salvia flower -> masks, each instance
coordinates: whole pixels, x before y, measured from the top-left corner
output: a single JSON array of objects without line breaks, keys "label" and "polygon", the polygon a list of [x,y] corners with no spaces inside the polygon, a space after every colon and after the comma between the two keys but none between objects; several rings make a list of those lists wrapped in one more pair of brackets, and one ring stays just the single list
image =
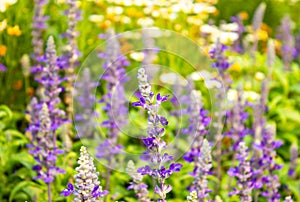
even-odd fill
[{"label": "salvia flower", "polygon": [[135,191],[137,199],[142,202],[150,202],[150,199],[147,197],[148,193],[148,189],[147,191],[148,186],[142,182],[143,176],[139,173],[137,171],[135,167],[134,162],[130,160],[128,163],[126,170],[126,171],[133,180],[127,188],[128,190],[132,189]]},{"label": "salvia flower", "polygon": [[[57,157],[56,156],[64,152],[57,147],[56,142],[53,138],[54,136],[53,131],[51,128],[51,121],[50,117],[49,110],[46,103],[42,104],[42,109],[38,109],[37,106],[36,99],[33,99],[31,103],[32,107],[31,112],[31,123],[29,130],[32,136],[32,141],[28,148],[30,148],[29,153],[33,155],[38,164],[36,164],[32,169],[38,173],[36,179],[42,179],[45,183],[49,184],[53,181],[55,176],[60,173],[64,173],[65,171],[61,169],[56,166],[56,161]],[[36,115],[39,112],[38,121]]]},{"label": "salvia flower", "polygon": [[43,6],[47,4],[48,2],[48,0],[34,0],[34,11],[32,27],[32,45],[34,50],[33,52],[33,56],[36,61],[40,60],[37,58],[43,55],[43,45],[44,43],[43,38],[43,34],[47,28],[47,26],[45,22],[48,18],[49,17],[44,15],[44,10]]},{"label": "salvia flower", "polygon": [[72,119],[73,113],[73,109],[72,96],[74,92],[73,86],[75,78],[75,74],[74,74],[76,69],[79,65],[79,58],[80,54],[77,45],[76,37],[78,36],[78,32],[76,30],[76,26],[81,14],[78,7],[77,2],[77,0],[67,0],[67,3],[69,7],[65,14],[67,15],[68,19],[68,28],[66,32],[64,35],[67,39],[66,54],[61,57],[60,58],[60,64],[62,67],[63,65],[66,72],[66,77],[67,81],[66,88],[66,97],[65,101],[67,105],[67,106],[66,110],[68,115],[68,119]]},{"label": "salvia flower", "polygon": [[[106,92],[100,101],[104,105],[102,108],[105,112],[108,118],[101,123],[103,127],[107,128],[107,133],[108,139],[99,145],[96,156],[98,158],[103,158],[109,160],[114,155],[119,153],[123,147],[117,144],[117,140],[119,132],[120,132],[118,128],[122,128],[127,122],[126,117],[128,111],[126,105],[125,105],[127,101],[125,96],[124,83],[128,81],[128,77],[126,76],[126,72],[125,67],[130,65],[125,56],[123,56],[120,50],[120,45],[113,30],[108,30],[107,37],[108,38],[106,51],[98,55],[105,60],[103,67],[105,72],[102,78],[106,81]],[[104,154],[103,148],[108,148]]]},{"label": "salvia flower", "polygon": [[243,34],[245,31],[245,26],[243,25],[243,21],[241,15],[239,15],[231,17],[231,21],[237,24],[238,28],[236,32],[237,32],[238,36],[238,39],[234,41],[234,43],[232,47],[233,47],[233,51],[234,50],[238,53],[242,53],[244,52],[243,41]]},{"label": "salvia flower", "polygon": [[[275,141],[275,128],[270,126],[265,126],[262,132],[262,138],[259,142],[254,144],[254,150],[255,152],[251,161],[253,172],[252,178],[255,189],[263,189],[261,195],[265,197],[270,201],[279,201],[280,197],[278,190],[280,186],[279,179],[275,171],[279,170],[283,167],[275,162],[276,153],[276,149],[282,145],[282,141]],[[264,171],[268,171],[267,173]]]},{"label": "salvia flower", "polygon": [[228,69],[230,66],[230,64],[227,58],[224,53],[228,48],[228,47],[221,43],[218,39],[214,47],[210,50],[209,55],[210,53],[210,58],[213,60],[212,67],[218,69],[221,73]]},{"label": "salvia flower", "polygon": [[75,184],[74,185],[70,183],[68,184],[66,189],[61,192],[61,195],[66,196],[68,196],[72,194],[74,195],[74,201],[77,202],[94,202],[99,201],[99,198],[102,198],[109,193],[105,190],[102,190],[102,187],[98,178],[99,177],[99,173],[97,172],[93,162],[93,158],[89,156],[88,152],[84,146],[82,146],[80,150],[80,156],[78,162],[79,166],[74,169],[79,173],[74,176],[75,180]]},{"label": "salvia flower", "polygon": [[237,178],[237,187],[233,189],[235,190],[232,192],[228,194],[231,195],[239,195],[240,199],[240,201],[244,202],[248,202],[252,201],[252,196],[251,198],[253,188],[251,179],[252,173],[250,163],[248,160],[248,149],[244,142],[240,142],[237,149],[237,160],[239,161],[239,165],[235,168],[231,168],[228,172],[229,175]]},{"label": "salvia flower", "polygon": [[291,20],[289,16],[289,14],[282,19],[281,24],[279,28],[279,33],[277,37],[281,41],[282,45],[281,47],[282,57],[283,62],[285,70],[290,70],[290,67],[291,63],[293,60],[296,53],[294,45],[295,45],[294,37],[292,34]]},{"label": "salvia flower", "polygon": [[197,196],[199,199],[203,199],[209,197],[208,193],[212,191],[208,188],[208,182],[207,177],[209,174],[210,170],[212,167],[211,147],[206,139],[203,139],[200,149],[200,153],[198,150],[198,156],[195,155],[194,160],[194,169],[191,175],[195,178],[192,184],[189,189],[192,191],[196,191],[197,192]]},{"label": "salvia flower", "polygon": [[142,63],[144,65],[147,75],[151,77],[155,74],[154,69],[150,66],[155,58],[157,53],[159,50],[155,45],[155,41],[151,35],[152,31],[151,29],[143,29],[142,32],[142,40],[144,47],[143,54],[144,52],[144,57]]},{"label": "salvia flower", "polygon": [[298,152],[298,148],[297,144],[293,144],[290,149],[290,167],[288,173],[289,176],[291,177],[295,176],[295,172],[298,165],[298,157],[299,153]]},{"label": "salvia flower", "polygon": [[155,187],[154,192],[158,195],[161,202],[166,201],[166,196],[173,188],[169,185],[165,184],[165,180],[171,176],[175,172],[179,172],[182,166],[181,164],[177,163],[171,163],[168,169],[164,164],[169,162],[173,160],[173,157],[163,151],[166,147],[166,142],[161,139],[165,134],[165,126],[169,124],[166,118],[158,114],[161,103],[167,101],[168,96],[162,96],[159,92],[155,97],[152,91],[151,86],[148,82],[146,73],[144,68],[140,68],[138,71],[137,77],[139,85],[139,92],[141,96],[139,101],[132,103],[133,106],[140,106],[144,108],[148,113],[148,136],[142,139],[144,143],[148,150],[143,154],[142,158],[152,165],[152,168],[148,165],[144,167],[139,168],[138,171],[141,175],[148,175],[152,177],[157,183]]},{"label": "salvia flower", "polygon": [[244,102],[242,98],[243,94],[242,88],[238,87],[237,94],[237,99],[233,100],[232,103],[233,106],[227,111],[227,117],[226,122],[229,126],[229,130],[224,133],[224,134],[232,139],[232,148],[235,152],[239,144],[247,134],[251,134],[251,129],[247,128],[245,123],[247,120],[249,115],[247,111],[246,112],[247,106],[247,102]]},{"label": "salvia flower", "polygon": [[50,36],[47,42],[46,55],[46,60],[45,58],[46,66],[41,68],[39,71],[41,77],[36,79],[40,83],[43,88],[43,96],[41,99],[41,101],[46,103],[49,110],[49,114],[52,124],[50,129],[54,131],[59,128],[62,124],[66,122],[65,118],[65,112],[57,107],[62,102],[59,96],[63,89],[60,84],[65,80],[60,77],[59,73],[60,69],[57,64],[57,57],[54,40],[52,36]]},{"label": "salvia flower", "polygon": [[94,137],[94,133],[95,131],[93,130],[96,123],[94,123],[93,118],[95,118],[98,114],[99,113],[95,112],[94,107],[96,101],[96,97],[92,91],[98,84],[97,82],[92,82],[91,79],[91,75],[90,70],[89,68],[85,68],[82,75],[81,82],[76,82],[75,85],[79,90],[75,91],[76,97],[78,101],[78,106],[76,106],[79,110],[81,113],[76,114],[75,117],[76,125],[76,129],[78,133],[78,137],[81,137],[90,138]]}]

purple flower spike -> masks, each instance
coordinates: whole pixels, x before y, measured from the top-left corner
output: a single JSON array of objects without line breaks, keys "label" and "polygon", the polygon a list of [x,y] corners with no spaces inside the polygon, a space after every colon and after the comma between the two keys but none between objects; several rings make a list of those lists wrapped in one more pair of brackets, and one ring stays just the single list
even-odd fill
[{"label": "purple flower spike", "polygon": [[169,178],[173,172],[179,172],[182,166],[181,164],[172,163],[168,169],[162,164],[173,160],[173,157],[164,152],[164,150],[166,147],[166,143],[162,139],[165,133],[165,128],[163,127],[169,124],[166,118],[158,114],[161,103],[167,100],[168,96],[161,96],[160,92],[156,96],[156,103],[153,98],[154,96],[151,86],[148,81],[145,69],[141,67],[138,71],[137,77],[139,85],[139,94],[141,95],[140,102],[136,102],[132,105],[143,107],[148,113],[148,123],[149,123],[147,131],[148,133],[148,137],[142,139],[144,143],[148,150],[140,157],[144,160],[148,161],[148,163],[151,163],[151,167],[148,165],[137,170],[141,175],[148,175],[152,177],[158,184],[155,188],[155,192],[159,197],[158,201],[165,201],[167,193],[171,191],[172,187],[165,184],[165,179]]},{"label": "purple flower spike", "polygon": [[229,175],[237,178],[238,190],[236,187],[233,192],[229,193],[229,196],[235,195],[239,195],[240,196],[240,200],[244,202],[249,202],[253,201],[251,196],[253,187],[251,178],[252,176],[252,170],[250,166],[250,162],[247,160],[248,156],[247,148],[244,142],[240,142],[238,146],[238,151],[237,158],[239,162],[239,165],[235,168],[231,168],[228,172]]}]

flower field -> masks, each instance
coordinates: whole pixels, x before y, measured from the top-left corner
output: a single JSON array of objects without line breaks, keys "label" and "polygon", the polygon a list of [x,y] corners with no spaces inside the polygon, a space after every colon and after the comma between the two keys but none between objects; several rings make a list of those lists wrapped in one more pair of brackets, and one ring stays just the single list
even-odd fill
[{"label": "flower field", "polygon": [[300,201],[300,175],[299,156],[300,136],[300,0],[243,1],[237,0],[0,0],[0,202],[93,201],[189,202],[220,201],[263,202]]}]

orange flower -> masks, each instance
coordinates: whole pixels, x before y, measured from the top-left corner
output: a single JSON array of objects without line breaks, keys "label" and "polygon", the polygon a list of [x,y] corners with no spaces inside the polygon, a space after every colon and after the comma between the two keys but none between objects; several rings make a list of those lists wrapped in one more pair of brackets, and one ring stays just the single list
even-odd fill
[{"label": "orange flower", "polygon": [[247,20],[249,17],[248,13],[244,11],[243,11],[239,13],[239,17],[240,16],[242,20]]},{"label": "orange flower", "polygon": [[21,89],[23,85],[21,80],[16,80],[18,81],[14,82],[13,87],[14,90],[20,90]]},{"label": "orange flower", "polygon": [[0,56],[4,56],[6,54],[7,48],[5,45],[0,45]]},{"label": "orange flower", "polygon": [[15,36],[19,36],[23,33],[22,32],[19,27],[20,26],[16,25],[13,27],[8,27],[7,30],[8,35]]}]

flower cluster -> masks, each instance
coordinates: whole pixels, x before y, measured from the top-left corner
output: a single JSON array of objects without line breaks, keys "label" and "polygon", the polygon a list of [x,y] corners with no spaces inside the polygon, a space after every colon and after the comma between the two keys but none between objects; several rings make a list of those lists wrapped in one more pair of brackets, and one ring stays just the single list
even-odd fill
[{"label": "flower cluster", "polygon": [[[171,191],[172,187],[165,184],[165,179],[171,176],[172,173],[180,171],[182,165],[178,163],[171,163],[168,169],[163,164],[167,163],[173,160],[173,157],[168,154],[163,152],[166,147],[166,142],[161,139],[165,134],[164,126],[168,125],[166,118],[158,114],[161,103],[167,101],[168,96],[161,96],[159,92],[156,96],[152,91],[151,86],[148,82],[147,76],[144,68],[140,68],[137,75],[139,86],[140,100],[131,104],[134,106],[140,106],[144,108],[148,113],[148,137],[142,139],[144,143],[148,150],[143,154],[142,158],[152,164],[153,168],[148,165],[144,167],[139,168],[138,172],[143,175],[149,175],[159,183],[155,187],[155,192],[160,197],[159,201],[165,201],[167,193]],[[157,97],[155,102],[153,97]]]},{"label": "flower cluster", "polygon": [[99,198],[102,198],[109,193],[105,190],[102,190],[102,188],[98,179],[99,173],[97,172],[93,162],[93,158],[89,156],[88,152],[84,146],[82,146],[80,150],[80,156],[78,162],[79,166],[75,170],[79,173],[74,176],[75,178],[75,185],[74,185],[70,183],[68,184],[66,189],[61,192],[61,195],[66,196],[70,196],[68,195],[73,194],[75,198],[74,199],[75,202],[79,202],[83,201],[90,202],[95,202],[99,200]]},{"label": "flower cluster", "polygon": [[238,182],[237,183],[237,187],[239,188],[234,188],[233,192],[229,193],[230,197],[232,195],[239,195],[242,202],[248,202],[252,201],[252,196],[251,198],[253,188],[251,179],[252,175],[252,170],[250,164],[248,160],[248,149],[244,142],[240,142],[237,149],[237,160],[239,161],[239,165],[235,168],[231,168],[228,172],[229,175],[237,178]]}]

